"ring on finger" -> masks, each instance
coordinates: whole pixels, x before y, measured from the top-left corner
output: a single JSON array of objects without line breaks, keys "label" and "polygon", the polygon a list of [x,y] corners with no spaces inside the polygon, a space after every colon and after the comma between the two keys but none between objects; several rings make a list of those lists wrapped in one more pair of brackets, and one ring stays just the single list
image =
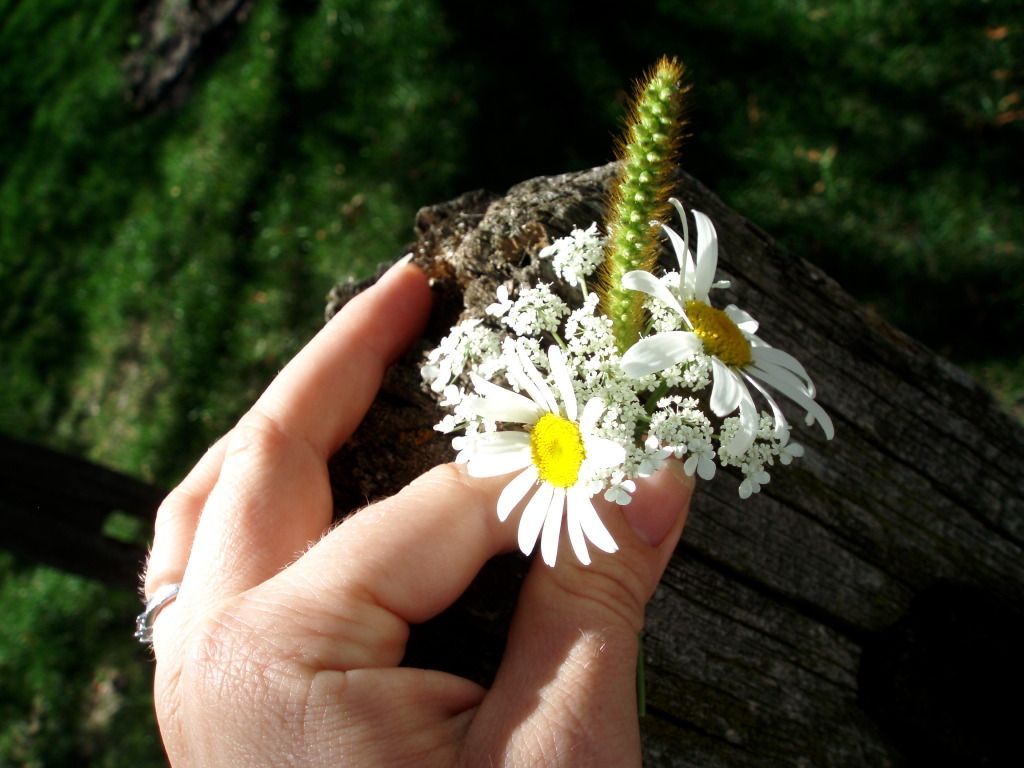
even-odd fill
[{"label": "ring on finger", "polygon": [[157,616],[161,610],[175,599],[181,586],[180,582],[165,585],[156,590],[150,598],[146,601],[145,608],[136,619],[136,628],[133,636],[141,643],[147,645],[152,645],[153,637],[153,629]]}]

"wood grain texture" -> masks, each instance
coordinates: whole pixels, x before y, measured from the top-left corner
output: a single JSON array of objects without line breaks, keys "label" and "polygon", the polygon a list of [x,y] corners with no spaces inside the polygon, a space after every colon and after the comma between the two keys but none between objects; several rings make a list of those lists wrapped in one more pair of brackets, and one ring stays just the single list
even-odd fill
[{"label": "wood grain texture", "polygon": [[[696,181],[680,174],[675,192],[685,205],[710,215],[720,235],[720,272],[733,283],[717,303],[737,302],[762,322],[759,336],[801,359],[819,388],[819,400],[835,420],[836,438],[830,443],[787,409],[807,455],[789,468],[780,468],[760,494],[744,502],[737,495],[738,478],[726,472],[700,486],[682,542],[649,608],[645,640],[649,713],[643,723],[647,764],[686,766],[881,766],[918,764],[933,752],[967,765],[998,765],[1003,745],[997,737],[979,741],[968,722],[963,733],[932,734],[928,723],[943,718],[945,695],[973,678],[955,666],[970,658],[1013,656],[991,636],[1024,637],[1018,617],[1024,594],[1024,429],[1001,411],[987,391],[952,365],[861,306],[820,270],[782,248]],[[536,253],[553,239],[600,218],[615,168],[609,167],[524,182],[500,197],[476,193],[419,212],[415,259],[434,279],[438,302],[427,340],[390,373],[384,392],[352,444],[336,456],[332,468],[340,514],[397,487],[434,463],[452,459],[447,439],[429,430],[440,413],[420,387],[416,367],[421,356],[465,310],[480,316],[499,282],[554,278]],[[490,566],[456,607],[413,632],[407,662],[460,672],[485,683],[493,674],[525,561],[511,555]],[[999,632],[965,636],[965,650],[939,671],[942,690],[909,690],[910,675],[878,674],[863,664],[864,648],[909,670],[939,644],[942,624],[916,622],[918,597],[953,585],[991,598],[985,610]],[[416,445],[370,467],[364,447]],[[997,687],[1018,680],[1020,661],[1004,678],[987,681]],[[884,704],[902,697],[925,703],[894,710]],[[895,636],[888,628],[898,624],[918,628]],[[353,289],[341,289],[332,309]]]}]

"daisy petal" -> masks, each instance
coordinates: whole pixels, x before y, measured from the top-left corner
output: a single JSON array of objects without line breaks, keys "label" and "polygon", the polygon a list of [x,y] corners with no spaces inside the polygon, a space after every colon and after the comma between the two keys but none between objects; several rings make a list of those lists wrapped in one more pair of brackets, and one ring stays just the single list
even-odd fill
[{"label": "daisy petal", "polygon": [[679,266],[680,282],[680,287],[684,286],[688,281],[692,283],[695,271],[693,258],[689,248],[689,235],[686,214],[680,202],[674,198],[670,198],[670,202],[676,210],[680,220],[683,234],[681,238],[673,229],[662,224],[662,228],[668,236],[675,252]]},{"label": "daisy petal", "polygon": [[584,432],[584,448],[587,462],[593,469],[601,469],[608,468],[624,463],[626,456],[626,451],[618,442],[595,436],[587,436]]},{"label": "daisy petal", "polygon": [[497,504],[497,513],[500,521],[504,522],[509,516],[513,509],[518,505],[534,486],[538,478],[537,468],[531,465],[507,484],[500,494]]},{"label": "daisy petal", "polygon": [[804,391],[811,397],[815,397],[815,388],[808,373],[800,362],[790,354],[770,346],[752,346],[751,351],[753,362],[762,368],[766,368],[770,365],[784,369],[792,373],[802,381]]},{"label": "daisy petal", "polygon": [[592,432],[597,424],[606,407],[604,401],[598,397],[593,397],[585,404],[582,415],[579,422],[579,428],[583,434],[588,434]]},{"label": "daisy petal", "polygon": [[546,513],[541,540],[541,552],[544,562],[551,566],[555,565],[557,557],[559,536],[561,528],[562,514],[565,503],[565,489],[556,487]]},{"label": "daisy petal", "polygon": [[524,424],[534,424],[543,414],[543,409],[530,399],[487,381],[473,373],[471,377],[475,389],[481,397],[470,402],[469,408],[474,414],[491,420]]},{"label": "daisy petal", "polygon": [[628,376],[636,378],[665,369],[681,361],[702,348],[700,340],[694,333],[683,331],[671,331],[658,334],[642,339],[627,350],[622,359],[622,368]]},{"label": "daisy petal", "polygon": [[565,416],[571,421],[577,421],[577,402],[571,378],[567,369],[562,351],[558,346],[552,345],[548,350],[549,365],[565,409]]},{"label": "daisy petal", "polygon": [[739,380],[738,385],[741,390],[739,405],[739,414],[740,420],[739,429],[729,444],[728,450],[735,455],[742,455],[748,450],[755,440],[759,421],[757,409],[745,385]]},{"label": "daisy petal", "polygon": [[535,402],[542,410],[546,410],[545,402],[543,396],[540,391],[522,368],[518,356],[514,355],[506,357],[506,375],[511,385],[526,392],[531,400]]},{"label": "daisy petal", "polygon": [[688,284],[692,288],[695,272],[695,268],[692,255],[689,248],[689,238],[688,225],[685,210],[679,200],[675,198],[669,198],[669,203],[675,208],[681,223],[683,234],[682,238],[670,228],[663,226],[670,239],[676,254],[679,267],[680,281],[679,279],[680,295],[692,295],[684,290]]},{"label": "daisy petal", "polygon": [[531,462],[531,456],[529,448],[512,453],[487,455],[478,453],[470,455],[467,465],[467,472],[472,477],[481,478],[501,476],[527,467]]},{"label": "daisy petal", "polygon": [[569,494],[569,504],[577,504],[577,511],[582,529],[587,539],[600,549],[609,553],[617,551],[618,547],[604,525],[597,513],[590,498],[582,490],[570,489]]},{"label": "daisy petal", "polygon": [[680,315],[685,316],[683,309],[675,295],[659,280],[650,273],[642,270],[634,270],[623,275],[621,283],[624,288],[642,292],[657,299]]},{"label": "daisy petal", "polygon": [[573,494],[571,490],[567,495],[566,525],[573,550],[580,563],[588,566],[591,562],[579,516],[579,505],[573,501]]},{"label": "daisy petal", "polygon": [[693,210],[697,230],[696,253],[696,273],[694,285],[694,295],[697,300],[707,303],[709,299],[709,291],[714,278],[717,267],[718,246],[717,235],[710,219],[701,212]]},{"label": "daisy petal", "polygon": [[765,388],[760,385],[757,379],[745,373],[742,376],[762,394],[769,404],[773,412],[774,418],[774,427],[773,436],[784,443],[788,440],[788,422],[785,417],[776,401]]},{"label": "daisy petal", "polygon": [[[793,372],[770,363],[762,363],[760,364],[755,363],[748,366],[746,370],[751,374],[762,379],[767,376],[776,381],[785,381],[789,387],[799,390],[809,397],[813,397],[812,393],[808,391],[808,386],[793,373]],[[814,387],[809,387],[812,391]]]},{"label": "daisy petal", "polygon": [[516,352],[526,378],[532,385],[532,389],[528,388],[529,393],[542,408],[546,408],[552,413],[559,414],[559,409],[553,394],[529,356],[523,344],[515,344]]},{"label": "daisy petal", "polygon": [[750,314],[735,305],[728,305],[724,310],[725,314],[743,331],[752,335],[758,331],[759,324]]},{"label": "daisy petal", "polygon": [[473,440],[466,445],[464,450],[468,456],[468,473],[473,477],[489,477],[502,475],[528,466],[531,462],[529,435],[522,432],[509,431],[488,433],[474,436]]},{"label": "daisy petal", "polygon": [[823,408],[800,387],[794,386],[792,377],[780,376],[779,369],[763,370],[756,367],[750,367],[750,373],[760,378],[763,382],[777,390],[805,410],[808,416],[819,423],[827,439],[831,440],[834,436],[834,427],[830,418]]},{"label": "daisy petal", "polygon": [[542,483],[528,503],[520,520],[518,531],[518,543],[520,550],[528,556],[533,550],[546,518],[554,492],[554,487],[548,483]]},{"label": "daisy petal", "polygon": [[745,387],[742,382],[732,370],[715,357],[711,357],[713,377],[713,387],[710,404],[713,411],[717,416],[726,416],[734,411],[739,405]]},{"label": "daisy petal", "polygon": [[499,431],[482,433],[466,437],[465,447],[478,454],[491,455],[506,453],[518,449],[524,448],[528,449],[530,444],[530,437],[527,432],[519,431]]}]

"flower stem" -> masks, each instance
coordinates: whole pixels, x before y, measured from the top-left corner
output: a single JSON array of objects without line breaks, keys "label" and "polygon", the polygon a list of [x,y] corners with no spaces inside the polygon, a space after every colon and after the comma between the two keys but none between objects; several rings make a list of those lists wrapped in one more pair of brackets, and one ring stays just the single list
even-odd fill
[{"label": "flower stem", "polygon": [[646,698],[646,675],[642,632],[639,636],[636,675],[636,688],[638,716],[642,717],[647,715]]},{"label": "flower stem", "polygon": [[612,322],[613,332],[619,351],[623,352],[639,338],[643,322],[643,294],[625,289],[621,284],[622,276],[633,270],[651,270],[655,266],[660,247],[656,227],[650,222],[667,218],[671,179],[684,126],[682,117],[684,96],[687,89],[682,83],[684,68],[676,59],[662,58],[636,88],[625,137],[616,150],[621,167],[607,216],[608,246],[601,274],[601,310]]}]

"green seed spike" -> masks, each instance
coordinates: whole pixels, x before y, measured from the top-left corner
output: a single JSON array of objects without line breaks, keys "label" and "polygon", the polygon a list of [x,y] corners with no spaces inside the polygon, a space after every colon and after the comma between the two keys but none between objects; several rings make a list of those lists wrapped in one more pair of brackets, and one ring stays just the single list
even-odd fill
[{"label": "green seed spike", "polygon": [[637,269],[651,271],[656,263],[660,247],[657,228],[649,223],[655,220],[666,221],[669,211],[667,200],[671,192],[670,182],[682,136],[684,97],[688,89],[683,85],[684,67],[674,58],[663,57],[637,86],[632,102],[625,139],[618,145],[616,154],[621,163],[621,170],[609,205],[606,223],[608,242],[600,283],[601,309],[610,319],[618,348],[621,353],[638,340],[643,322],[643,294],[623,288],[621,282],[623,275]]}]

